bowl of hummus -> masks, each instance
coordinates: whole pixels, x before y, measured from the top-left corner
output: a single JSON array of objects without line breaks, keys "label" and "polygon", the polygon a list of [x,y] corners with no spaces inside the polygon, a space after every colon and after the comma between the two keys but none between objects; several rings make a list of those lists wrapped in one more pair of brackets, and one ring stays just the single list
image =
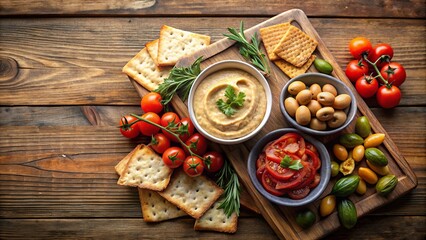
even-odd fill
[{"label": "bowl of hummus", "polygon": [[188,105],[189,115],[197,130],[207,138],[212,141],[223,144],[234,144],[243,142],[249,139],[258,133],[266,123],[271,113],[272,101],[272,95],[268,82],[260,72],[252,66],[244,62],[236,60],[225,60],[213,64],[203,70],[199,75],[191,88],[188,99]]}]

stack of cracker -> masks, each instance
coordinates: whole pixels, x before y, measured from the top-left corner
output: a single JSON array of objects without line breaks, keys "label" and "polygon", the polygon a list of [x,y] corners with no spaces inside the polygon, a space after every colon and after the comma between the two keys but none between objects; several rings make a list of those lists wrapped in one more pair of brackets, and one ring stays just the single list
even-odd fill
[{"label": "stack of cracker", "polygon": [[237,216],[235,213],[228,218],[223,210],[218,208],[219,204],[218,200],[224,190],[217,186],[215,182],[203,176],[193,177],[189,176],[180,169],[173,170],[166,166],[159,155],[154,152],[150,147],[140,144],[114,167],[120,177],[117,184],[121,185],[138,187],[139,195],[144,221],[149,222],[158,222],[188,215],[196,219],[194,230],[205,230],[232,233],[236,232],[237,228]]},{"label": "stack of cracker", "polygon": [[149,91],[155,90],[168,76],[172,68],[177,62],[181,58],[189,55],[204,48],[210,44],[210,37],[205,35],[198,34],[178,29],[165,25],[160,29],[160,38],[146,44],[144,48],[125,65],[122,70],[125,73]]},{"label": "stack of cracker", "polygon": [[316,57],[313,53],[318,45],[317,41],[306,34],[298,28],[290,24],[289,22],[279,24],[266,27],[260,29],[260,34],[269,59],[275,63],[283,72],[291,78],[293,78],[301,74],[306,72],[313,62]]}]

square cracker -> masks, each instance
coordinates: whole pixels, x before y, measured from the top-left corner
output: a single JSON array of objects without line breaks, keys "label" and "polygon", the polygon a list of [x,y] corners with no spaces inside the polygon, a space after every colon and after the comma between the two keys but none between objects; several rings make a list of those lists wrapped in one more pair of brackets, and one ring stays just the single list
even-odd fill
[{"label": "square cracker", "polygon": [[237,231],[237,227],[238,217],[236,213],[234,213],[228,218],[225,213],[223,209],[219,209],[220,201],[217,201],[203,216],[195,221],[194,228],[196,230],[214,231],[230,233],[234,233]]},{"label": "square cracker", "polygon": [[184,211],[189,215],[197,219],[201,217],[215,202],[220,197],[224,190],[219,187],[211,180],[202,175],[197,177],[190,177],[180,169],[175,171],[167,188],[163,191],[159,193],[160,195]]},{"label": "square cracker", "polygon": [[276,54],[281,58],[292,64],[297,67],[302,67],[308,60],[316,48],[318,44],[315,40],[296,27],[290,26],[288,30],[277,45],[273,51]]},{"label": "square cracker", "polygon": [[161,68],[156,67],[155,63],[149,54],[146,47],[145,47],[124,66],[122,70],[125,73],[130,77],[135,80],[141,85],[148,90],[151,91],[155,90],[160,84],[164,82],[164,79],[168,77],[170,72],[171,68]]},{"label": "square cracker", "polygon": [[163,221],[183,216],[187,215],[186,213],[174,205],[169,202],[158,194],[157,192],[150,190],[138,188],[142,211],[143,218],[145,222],[156,222]]},{"label": "square cracker", "polygon": [[273,52],[273,51],[282,38],[289,28],[290,26],[290,22],[286,22],[284,23],[278,24],[266,27],[260,29],[260,35],[267,53],[268,57],[271,61],[280,59],[278,58],[280,57]]},{"label": "square cracker", "polygon": [[140,145],[139,145],[135,148],[129,153],[115,166],[115,170],[117,174],[121,176],[124,171],[125,171],[126,167],[127,164],[129,160],[136,150],[140,148]]},{"label": "square cracker", "polygon": [[157,39],[147,43],[145,46],[150,56],[153,60],[157,67],[158,66],[159,66],[157,61],[158,55],[158,47],[159,39]]},{"label": "square cracker", "polygon": [[314,61],[316,57],[315,55],[311,55],[311,56],[305,64],[301,67],[296,67],[293,65],[283,60],[277,60],[273,62],[285,73],[285,74],[291,78],[293,78],[297,76],[306,72]]},{"label": "square cracker", "polygon": [[148,189],[156,191],[162,191],[168,186],[173,170],[166,166],[163,161],[161,157],[154,152],[150,147],[143,145],[139,145],[135,151],[129,159],[125,169],[122,173],[117,183],[121,185],[137,187]]},{"label": "square cracker", "polygon": [[178,29],[165,25],[163,25],[160,31],[160,35],[159,40],[157,61],[159,66],[171,66],[175,65],[180,58],[184,57],[204,48],[210,44],[210,36],[198,34]]}]

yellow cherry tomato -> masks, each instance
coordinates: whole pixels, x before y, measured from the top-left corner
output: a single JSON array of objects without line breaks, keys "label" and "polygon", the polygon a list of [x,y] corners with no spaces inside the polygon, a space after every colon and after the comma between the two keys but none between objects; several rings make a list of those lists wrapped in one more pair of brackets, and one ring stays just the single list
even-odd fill
[{"label": "yellow cherry tomato", "polygon": [[364,141],[364,146],[365,148],[376,147],[383,143],[383,142],[385,138],[385,134],[381,133],[376,133],[368,136]]},{"label": "yellow cherry tomato", "polygon": [[378,179],[377,175],[371,169],[364,167],[360,167],[358,170],[358,175],[366,182],[370,184],[376,184],[378,180]]},{"label": "yellow cherry tomato", "polygon": [[343,145],[339,144],[334,144],[333,147],[333,152],[336,158],[340,160],[341,161],[345,161],[348,157],[348,152],[346,148]]},{"label": "yellow cherry tomato", "polygon": [[321,200],[320,207],[320,215],[323,217],[330,215],[334,210],[336,206],[336,197],[333,195],[329,195],[327,196]]},{"label": "yellow cherry tomato", "polygon": [[352,154],[351,154],[353,159],[357,162],[360,162],[364,157],[365,149],[363,145],[359,145],[357,146],[352,150]]}]

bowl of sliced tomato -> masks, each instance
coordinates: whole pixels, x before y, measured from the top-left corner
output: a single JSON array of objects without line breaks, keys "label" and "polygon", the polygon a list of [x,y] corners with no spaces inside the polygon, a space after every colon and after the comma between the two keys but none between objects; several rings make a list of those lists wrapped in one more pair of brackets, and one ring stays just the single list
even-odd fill
[{"label": "bowl of sliced tomato", "polygon": [[279,205],[296,207],[308,204],[318,199],[326,188],[330,179],[331,169],[330,157],[324,145],[320,141],[293,128],[281,128],[273,131],[267,134],[257,142],[250,152],[248,160],[248,170],[250,178],[257,190],[267,199]]}]

